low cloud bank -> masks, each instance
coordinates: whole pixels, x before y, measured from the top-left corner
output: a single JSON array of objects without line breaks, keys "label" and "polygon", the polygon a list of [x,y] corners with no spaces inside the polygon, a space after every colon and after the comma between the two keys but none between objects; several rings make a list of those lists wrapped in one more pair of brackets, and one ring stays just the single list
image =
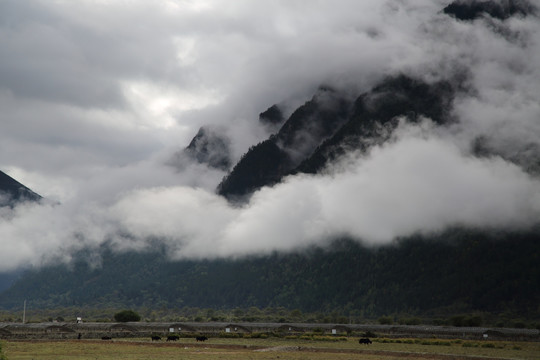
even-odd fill
[{"label": "low cloud bank", "polygon": [[64,205],[22,205],[0,223],[1,237],[20,239],[3,249],[0,261],[3,270],[39,259],[57,257],[69,260],[69,254],[82,248],[95,248],[106,242],[118,251],[150,249],[157,241],[165,245],[171,258],[200,258],[231,257],[297,249],[314,244],[324,244],[338,236],[348,236],[368,244],[377,245],[387,244],[399,236],[441,231],[450,226],[468,226],[492,229],[525,229],[536,224],[540,215],[540,181],[499,157],[477,158],[465,153],[445,137],[437,135],[429,122],[418,126],[403,124],[391,142],[374,148],[364,157],[352,154],[321,176],[291,176],[277,186],[264,188],[255,193],[249,203],[240,208],[232,206],[209,190],[184,186],[135,189],[124,194],[108,206],[78,206],[74,209]]},{"label": "low cloud bank", "polygon": [[374,149],[366,156],[350,156],[326,176],[292,176],[282,184],[258,191],[244,207],[238,208],[229,207],[221,198],[203,191],[186,188],[170,188],[146,190],[132,194],[111,209],[111,214],[140,241],[157,235],[165,238],[175,257],[193,257],[234,256],[279,250],[289,250],[312,244],[321,244],[342,235],[349,236],[370,244],[387,244],[397,237],[411,235],[417,232],[435,232],[458,225],[497,229],[521,229],[534,225],[540,214],[540,182],[513,165],[498,157],[481,159],[465,154],[455,145],[438,136],[428,136],[426,130],[405,126],[391,143]]}]

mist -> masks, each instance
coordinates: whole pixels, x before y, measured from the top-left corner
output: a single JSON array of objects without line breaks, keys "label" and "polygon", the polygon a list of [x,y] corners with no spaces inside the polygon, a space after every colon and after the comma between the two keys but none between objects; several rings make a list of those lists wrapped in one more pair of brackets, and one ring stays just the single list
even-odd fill
[{"label": "mist", "polygon": [[[250,1],[217,2],[165,1],[153,6],[145,2],[64,2],[4,1],[0,6],[0,46],[0,98],[2,131],[0,135],[0,169],[49,200],[39,204],[26,203],[0,210],[0,272],[59,261],[69,262],[73,254],[82,249],[97,249],[105,243],[117,251],[150,250],[156,241],[165,246],[171,259],[230,257],[295,250],[345,236],[373,246],[391,243],[394,239],[419,233],[436,233],[454,225],[490,229],[527,229],[537,224],[540,213],[540,182],[538,175],[540,148],[540,44],[540,23],[536,16],[459,21],[440,12],[448,1],[393,0],[318,2],[280,1],[255,5]],[[233,164],[252,146],[271,135],[258,121],[259,113],[278,103],[287,115],[312,96],[320,84],[328,84],[354,98],[386,76],[401,73],[430,81],[461,78],[466,85],[453,101],[454,124],[439,128],[428,119],[413,125],[404,118],[390,140],[363,153],[350,152],[319,175],[292,175],[276,186],[259,189],[244,206],[231,205],[214,191],[226,172],[184,159],[181,166],[170,166],[172,157],[188,145],[201,126],[216,126],[230,139]],[[480,157],[475,148],[480,138],[490,155]]]}]

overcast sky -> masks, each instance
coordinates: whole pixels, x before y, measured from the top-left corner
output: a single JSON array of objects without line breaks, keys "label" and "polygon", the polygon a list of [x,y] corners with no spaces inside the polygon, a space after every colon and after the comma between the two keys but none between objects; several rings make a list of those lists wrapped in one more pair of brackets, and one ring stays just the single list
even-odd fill
[{"label": "overcast sky", "polygon": [[[448,0],[223,1],[139,0],[0,0],[0,169],[51,201],[40,205],[24,204],[13,210],[0,209],[0,272],[58,257],[68,260],[73,251],[110,241],[116,249],[146,249],[157,237],[167,245],[173,258],[226,256],[294,249],[346,234],[368,244],[390,243],[395,237],[441,230],[448,226],[463,225],[496,228],[528,228],[540,217],[540,179],[523,170],[540,155],[540,20],[533,16],[502,21],[485,19],[462,23],[441,13]],[[187,146],[201,125],[219,125],[232,140],[234,159],[269,135],[258,123],[258,114],[277,102],[290,111],[310,98],[322,83],[359,94],[387,75],[400,72],[429,80],[466,75],[475,91],[455,99],[454,112],[460,122],[448,129],[436,129],[427,118],[421,125],[402,124],[390,143],[373,149],[368,155],[350,154],[324,176],[296,176],[275,187],[262,189],[242,208],[233,208],[213,192],[225,172],[187,163],[181,171],[166,164],[174,153]],[[471,153],[471,143],[480,135],[503,157],[475,158]]]}]

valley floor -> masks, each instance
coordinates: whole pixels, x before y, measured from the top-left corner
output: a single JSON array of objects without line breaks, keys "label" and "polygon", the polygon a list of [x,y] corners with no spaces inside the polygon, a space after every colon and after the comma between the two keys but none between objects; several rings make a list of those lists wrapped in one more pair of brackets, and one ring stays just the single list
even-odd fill
[{"label": "valley floor", "polygon": [[195,339],[183,339],[174,343],[163,341],[153,342],[148,338],[143,339],[83,340],[5,340],[1,342],[3,351],[8,360],[22,360],[39,358],[44,360],[73,359],[86,360],[99,358],[103,360],[122,359],[134,360],[151,359],[248,359],[260,360],[271,359],[290,359],[295,360],[314,359],[377,359],[390,360],[407,358],[411,360],[420,359],[454,360],[483,359],[540,359],[540,342],[518,342],[494,341],[481,343],[472,341],[433,339],[429,341],[417,343],[406,338],[398,339],[378,338],[370,345],[362,345],[358,343],[358,338],[350,337],[333,342],[275,338],[261,339],[234,339],[212,338],[204,343],[197,343]]}]

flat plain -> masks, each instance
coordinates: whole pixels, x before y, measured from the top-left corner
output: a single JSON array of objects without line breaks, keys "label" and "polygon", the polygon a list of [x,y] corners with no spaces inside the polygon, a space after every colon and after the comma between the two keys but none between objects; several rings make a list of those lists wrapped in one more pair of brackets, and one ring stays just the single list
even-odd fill
[{"label": "flat plain", "polygon": [[334,342],[276,338],[260,339],[228,339],[216,338],[200,344],[193,339],[188,338],[175,342],[153,342],[149,339],[143,338],[136,339],[90,340],[5,340],[1,342],[4,355],[9,360],[28,360],[32,359],[55,360],[69,359],[94,360],[124,359],[128,360],[151,359],[236,359],[240,360],[249,359],[255,360],[278,359],[300,360],[307,359],[378,359],[389,360],[406,358],[410,360],[421,359],[463,360],[476,359],[540,359],[540,343],[535,342],[441,340],[433,339],[417,341],[410,339],[377,339],[370,345],[360,345],[357,338],[351,337]]}]

